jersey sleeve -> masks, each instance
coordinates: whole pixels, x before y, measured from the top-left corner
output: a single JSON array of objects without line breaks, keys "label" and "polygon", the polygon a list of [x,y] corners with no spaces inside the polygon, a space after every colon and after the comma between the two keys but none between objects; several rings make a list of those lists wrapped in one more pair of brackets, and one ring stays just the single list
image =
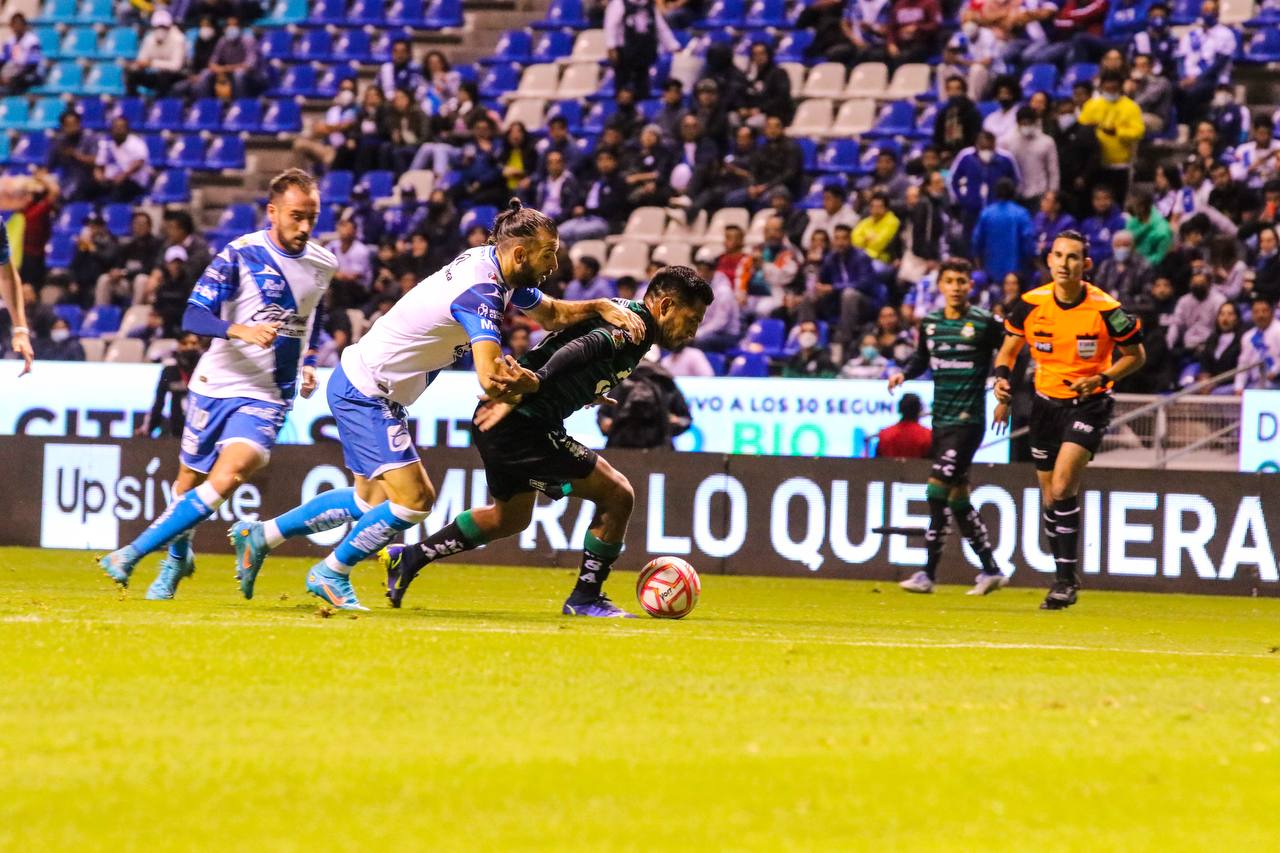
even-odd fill
[{"label": "jersey sleeve", "polygon": [[223,304],[237,295],[239,284],[239,252],[228,244],[211,262],[194,286],[188,302],[205,309],[216,316],[220,313]]},{"label": "jersey sleeve", "polygon": [[503,314],[502,295],[494,284],[483,284],[474,286],[460,293],[450,305],[450,313],[466,332],[471,342],[491,341],[501,345],[500,324]]},{"label": "jersey sleeve", "polygon": [[543,300],[543,293],[539,290],[535,288],[516,288],[513,293],[510,302],[516,308],[522,311],[527,311],[537,307]]},{"label": "jersey sleeve", "polygon": [[1005,336],[1005,328],[1003,323],[993,315],[987,323],[986,332],[986,344],[993,350],[998,350],[1003,344]]},{"label": "jersey sleeve", "polygon": [[1101,312],[1108,332],[1114,342],[1123,345],[1135,345],[1143,342],[1143,330],[1140,321],[1127,313],[1120,307]]},{"label": "jersey sleeve", "polygon": [[1005,320],[1005,332],[1021,337],[1025,337],[1025,323],[1034,307],[1022,297],[1016,304]]}]

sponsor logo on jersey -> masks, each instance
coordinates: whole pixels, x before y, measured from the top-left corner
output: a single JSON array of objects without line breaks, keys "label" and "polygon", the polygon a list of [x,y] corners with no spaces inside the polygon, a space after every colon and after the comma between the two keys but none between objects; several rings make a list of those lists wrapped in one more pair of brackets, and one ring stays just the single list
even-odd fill
[{"label": "sponsor logo on jersey", "polygon": [[1036,351],[1046,353],[1053,353],[1053,345],[1051,341],[1034,341],[1034,347]]},{"label": "sponsor logo on jersey", "polygon": [[931,360],[931,365],[933,370],[972,370],[976,368],[974,362],[955,359],[936,358]]},{"label": "sponsor logo on jersey", "polygon": [[1081,421],[1075,421],[1072,425],[1071,429],[1074,431],[1090,434],[1094,431],[1094,427],[1091,425]]},{"label": "sponsor logo on jersey", "polygon": [[266,304],[254,312],[250,320],[250,324],[269,323],[281,323],[278,334],[286,337],[301,338],[306,332],[306,320],[302,316],[279,305],[271,304]]}]

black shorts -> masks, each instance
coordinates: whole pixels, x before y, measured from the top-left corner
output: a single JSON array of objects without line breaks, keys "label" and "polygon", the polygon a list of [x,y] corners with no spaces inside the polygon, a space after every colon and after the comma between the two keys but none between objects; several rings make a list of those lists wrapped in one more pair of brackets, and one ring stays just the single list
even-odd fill
[{"label": "black shorts", "polygon": [[472,438],[483,460],[490,494],[498,500],[507,501],[519,494],[532,491],[542,492],[554,500],[568,495],[567,483],[586,478],[594,470],[597,454],[568,435],[560,424],[553,426],[513,412],[487,432],[473,429]]},{"label": "black shorts", "polygon": [[1069,442],[1082,446],[1092,455],[1097,452],[1111,420],[1115,402],[1110,394],[1099,394],[1084,400],[1054,400],[1035,394],[1029,426],[1031,450],[1037,470],[1044,472],[1052,471],[1062,444]]},{"label": "black shorts", "polygon": [[985,428],[982,423],[972,424],[934,426],[932,434],[931,456],[934,461],[930,474],[931,477],[949,485],[959,485],[967,482],[969,470],[974,457],[984,438]]}]

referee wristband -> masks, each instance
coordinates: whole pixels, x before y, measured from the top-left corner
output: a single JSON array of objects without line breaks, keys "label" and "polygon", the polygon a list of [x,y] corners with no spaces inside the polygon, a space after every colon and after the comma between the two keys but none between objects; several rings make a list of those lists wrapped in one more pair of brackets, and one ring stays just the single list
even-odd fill
[{"label": "referee wristband", "polygon": [[1099,374],[1100,384],[1100,388],[1106,388],[1114,384],[1116,380],[1114,377],[1104,372]]},{"label": "referee wristband", "polygon": [[1009,380],[1011,376],[1011,369],[1006,365],[997,365],[993,372],[994,378],[999,379]]}]

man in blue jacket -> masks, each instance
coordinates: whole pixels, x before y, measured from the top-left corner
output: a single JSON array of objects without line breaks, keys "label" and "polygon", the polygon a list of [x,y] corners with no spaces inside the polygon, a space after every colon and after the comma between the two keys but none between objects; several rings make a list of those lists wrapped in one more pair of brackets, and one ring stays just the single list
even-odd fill
[{"label": "man in blue jacket", "polygon": [[971,240],[975,263],[985,270],[990,280],[1001,281],[1010,272],[1024,273],[1028,268],[1033,249],[1034,231],[1031,219],[1025,208],[1015,201],[1016,188],[1011,179],[1001,178],[994,187],[994,202],[983,210],[974,229]]},{"label": "man in blue jacket", "polygon": [[1080,231],[1088,240],[1089,257],[1093,260],[1095,267],[1113,256],[1112,238],[1116,232],[1125,229],[1126,221],[1123,213],[1115,203],[1111,189],[1105,185],[1094,188],[1092,196],[1093,216],[1087,218],[1080,224]]},{"label": "man in blue jacket", "polygon": [[991,195],[996,182],[1003,178],[1012,180],[1016,189],[1021,180],[1016,163],[1008,154],[997,150],[995,137],[989,132],[983,131],[977,135],[975,147],[963,149],[953,161],[950,179],[952,196],[961,211],[965,232],[970,234]]}]

